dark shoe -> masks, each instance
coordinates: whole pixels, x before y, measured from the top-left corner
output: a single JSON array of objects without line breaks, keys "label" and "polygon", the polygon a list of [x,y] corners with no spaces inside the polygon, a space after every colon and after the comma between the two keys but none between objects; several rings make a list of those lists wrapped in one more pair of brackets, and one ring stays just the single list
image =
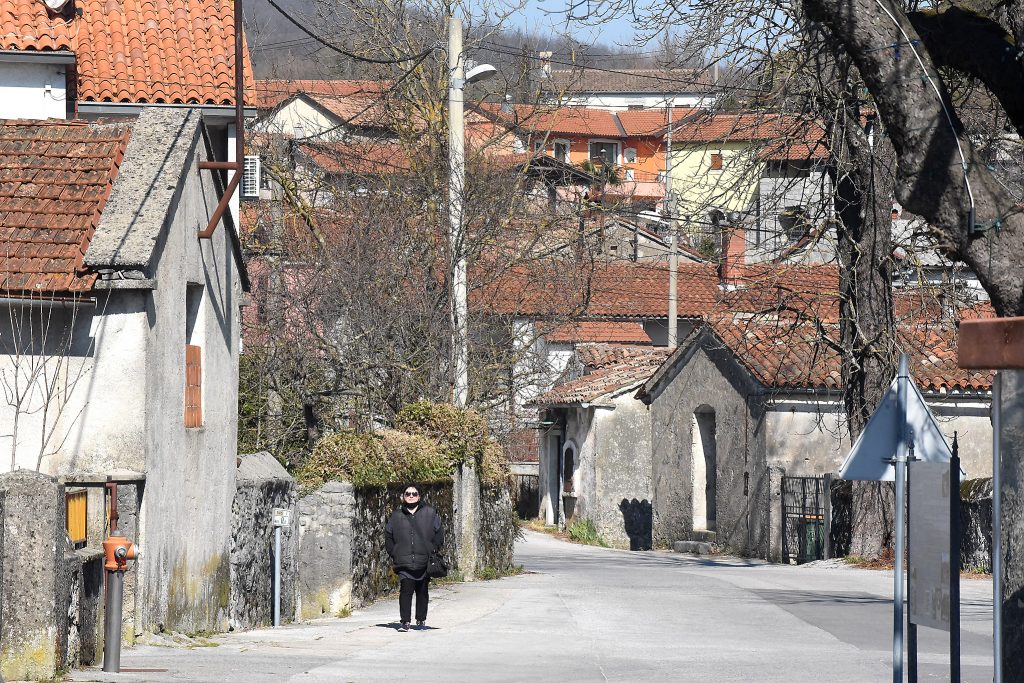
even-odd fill
[{"label": "dark shoe", "polygon": [[416,627],[418,630],[427,628],[426,627],[425,622],[425,620],[417,620],[416,625]]},{"label": "dark shoe", "polygon": [[407,622],[402,622],[399,627],[398,631],[402,632],[406,632],[410,631],[410,624]]}]

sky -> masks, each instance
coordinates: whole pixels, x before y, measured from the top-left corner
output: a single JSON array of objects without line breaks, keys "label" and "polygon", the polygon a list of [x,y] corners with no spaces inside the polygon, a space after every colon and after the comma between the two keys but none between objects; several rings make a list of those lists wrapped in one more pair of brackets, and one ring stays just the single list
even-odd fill
[{"label": "sky", "polygon": [[[599,26],[588,25],[592,22],[567,22],[566,13],[570,6],[569,0],[527,0],[526,8],[511,19],[517,26],[538,33],[547,33],[558,34],[570,32],[581,42],[600,42],[611,46],[620,45],[628,45],[633,38],[634,30],[631,22],[619,19],[601,22]],[[575,10],[577,15],[581,14],[581,9],[585,10],[589,3],[583,4]]]}]

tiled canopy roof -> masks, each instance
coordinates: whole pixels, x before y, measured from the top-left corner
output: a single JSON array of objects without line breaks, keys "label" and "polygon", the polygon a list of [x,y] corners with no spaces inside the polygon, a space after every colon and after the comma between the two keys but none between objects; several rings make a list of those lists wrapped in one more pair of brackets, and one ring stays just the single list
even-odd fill
[{"label": "tiled canopy roof", "polygon": [[[100,102],[234,104],[234,50],[233,3],[227,0],[73,0],[60,15],[49,12],[41,0],[5,0],[0,6],[0,49],[35,51],[65,50],[76,53],[77,100]],[[247,99],[252,97],[252,71],[247,51],[243,49]]]},{"label": "tiled canopy roof", "polygon": [[97,226],[102,208],[108,198],[129,138],[129,127],[124,124],[89,124],[82,122],[9,121],[0,126],[0,288],[9,292],[76,292],[90,289],[97,276],[83,271],[83,257]]},{"label": "tiled canopy roof", "polygon": [[[619,347],[608,345],[594,345],[588,349],[580,349],[580,358],[589,373],[555,387],[533,401],[534,405],[607,404],[615,394],[631,388],[648,379],[669,355],[669,349],[662,347]],[[588,362],[588,354],[596,359]]]}]

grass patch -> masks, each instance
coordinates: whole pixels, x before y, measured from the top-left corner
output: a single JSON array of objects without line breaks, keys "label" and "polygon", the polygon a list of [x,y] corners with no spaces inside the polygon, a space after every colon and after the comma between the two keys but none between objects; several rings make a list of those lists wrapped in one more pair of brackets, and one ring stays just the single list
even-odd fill
[{"label": "grass patch", "polygon": [[487,581],[522,574],[525,568],[521,565],[513,565],[503,570],[489,566],[481,569],[477,574],[477,579]]},{"label": "grass patch", "polygon": [[577,543],[602,547],[609,547],[607,543],[601,536],[592,520],[586,518],[572,521],[566,530],[570,540]]},{"label": "grass patch", "polygon": [[353,613],[351,607],[345,606],[339,610],[336,616],[339,618],[346,618],[350,617]]}]

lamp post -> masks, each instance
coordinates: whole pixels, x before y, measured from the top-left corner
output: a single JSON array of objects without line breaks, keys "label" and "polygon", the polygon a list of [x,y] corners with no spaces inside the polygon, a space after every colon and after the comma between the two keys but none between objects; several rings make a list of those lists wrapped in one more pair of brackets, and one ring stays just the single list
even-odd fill
[{"label": "lamp post", "polygon": [[451,317],[453,349],[454,380],[453,401],[456,406],[465,407],[468,402],[468,338],[467,333],[468,299],[463,210],[463,194],[465,177],[464,124],[464,86],[492,77],[497,71],[493,66],[486,64],[476,66],[465,74],[462,47],[463,32],[461,20],[453,15],[449,19],[448,52],[449,82],[448,99],[449,157],[449,196],[450,240],[452,264],[451,281]]}]

